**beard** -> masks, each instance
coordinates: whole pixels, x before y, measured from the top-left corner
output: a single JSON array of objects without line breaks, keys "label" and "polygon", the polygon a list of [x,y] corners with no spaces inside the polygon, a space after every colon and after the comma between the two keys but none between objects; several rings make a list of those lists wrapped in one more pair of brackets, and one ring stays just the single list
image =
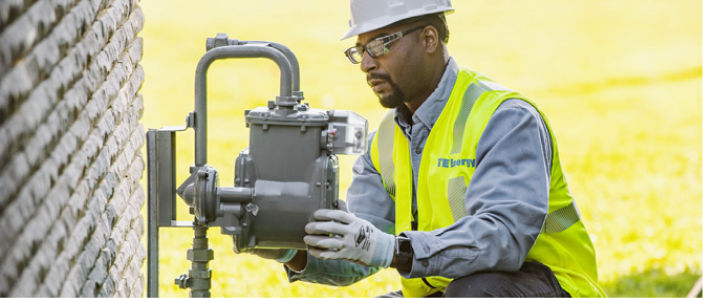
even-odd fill
[{"label": "beard", "polygon": [[381,79],[386,81],[391,86],[392,92],[386,96],[382,96],[378,95],[379,97],[379,101],[382,106],[386,108],[396,108],[405,102],[405,96],[396,83],[392,80],[390,76],[386,74],[371,74],[369,78],[376,79]]}]

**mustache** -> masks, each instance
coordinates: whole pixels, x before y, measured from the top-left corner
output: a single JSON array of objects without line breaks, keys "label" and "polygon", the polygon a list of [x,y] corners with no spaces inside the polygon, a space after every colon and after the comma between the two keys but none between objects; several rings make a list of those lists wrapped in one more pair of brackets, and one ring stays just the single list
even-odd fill
[{"label": "mustache", "polygon": [[385,80],[389,82],[392,82],[391,78],[388,74],[376,73],[371,73],[367,75],[367,81],[369,81],[373,79],[380,79]]}]

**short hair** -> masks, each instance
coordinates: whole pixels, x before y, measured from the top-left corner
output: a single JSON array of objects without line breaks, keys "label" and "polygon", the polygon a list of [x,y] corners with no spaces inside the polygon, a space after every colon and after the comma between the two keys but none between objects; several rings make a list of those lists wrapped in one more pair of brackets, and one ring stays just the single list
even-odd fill
[{"label": "short hair", "polygon": [[423,23],[426,25],[431,25],[437,30],[439,39],[443,41],[445,44],[448,43],[449,37],[449,31],[446,20],[444,12],[439,12],[441,13],[430,14],[418,16],[402,20],[391,24],[391,26],[395,25],[399,25],[413,23]]}]

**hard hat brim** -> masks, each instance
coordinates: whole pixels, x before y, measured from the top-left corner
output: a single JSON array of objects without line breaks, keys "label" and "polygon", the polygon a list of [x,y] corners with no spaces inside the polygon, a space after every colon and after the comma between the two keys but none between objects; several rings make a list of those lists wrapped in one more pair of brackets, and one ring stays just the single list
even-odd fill
[{"label": "hard hat brim", "polygon": [[373,22],[366,22],[362,24],[356,24],[351,27],[339,40],[344,40],[351,37],[361,34],[376,30],[406,19],[419,16],[433,14],[441,12],[448,14],[453,13],[455,9],[448,9],[440,8],[435,11],[423,11],[423,13],[414,15],[411,14],[401,19],[397,19],[392,17],[383,17],[374,19]]}]

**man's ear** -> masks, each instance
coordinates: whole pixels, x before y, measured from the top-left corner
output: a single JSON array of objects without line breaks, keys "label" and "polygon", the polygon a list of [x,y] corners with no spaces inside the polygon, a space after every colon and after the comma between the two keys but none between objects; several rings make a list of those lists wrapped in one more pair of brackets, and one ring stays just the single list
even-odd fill
[{"label": "man's ear", "polygon": [[422,30],[420,36],[422,45],[424,49],[427,54],[433,54],[440,48],[438,43],[440,43],[437,29],[431,25],[426,25]]}]

